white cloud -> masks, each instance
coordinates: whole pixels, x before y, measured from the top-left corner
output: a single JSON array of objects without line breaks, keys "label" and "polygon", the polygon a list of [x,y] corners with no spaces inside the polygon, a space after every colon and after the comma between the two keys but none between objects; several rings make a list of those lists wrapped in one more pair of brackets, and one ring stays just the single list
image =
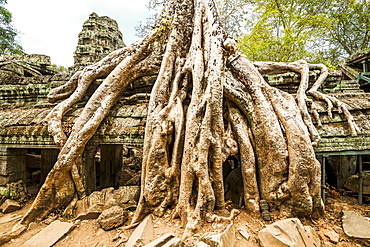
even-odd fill
[{"label": "white cloud", "polygon": [[49,55],[53,63],[58,65],[69,66],[73,65],[73,56],[77,43],[78,34],[81,30],[84,23],[92,12],[96,13],[100,16],[108,16],[117,21],[120,29],[123,34],[124,43],[129,44],[133,42],[138,38],[135,35],[134,27],[138,25],[139,21],[144,21],[151,13],[146,7],[149,0],[68,0],[61,1],[39,0],[12,0],[5,6],[13,15],[13,26],[21,32],[20,38],[20,42],[26,53],[33,54],[42,54]]}]

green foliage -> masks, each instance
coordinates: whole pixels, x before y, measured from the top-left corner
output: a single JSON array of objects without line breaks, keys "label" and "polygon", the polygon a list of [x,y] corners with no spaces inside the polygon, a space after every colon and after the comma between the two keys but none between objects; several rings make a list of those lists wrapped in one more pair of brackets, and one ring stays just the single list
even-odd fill
[{"label": "green foliage", "polygon": [[166,12],[166,9],[163,9],[160,18],[160,24],[161,24],[157,29],[157,33],[160,38],[164,39],[165,42],[167,42],[167,35],[166,35],[172,28],[172,24],[173,18],[170,14]]},{"label": "green foliage", "polygon": [[22,54],[23,52],[23,48],[17,43],[16,38],[17,34],[18,34],[17,30],[14,29],[11,24],[12,20],[12,16],[11,14],[3,5],[7,3],[7,0],[0,0],[0,55],[15,54]]},{"label": "green foliage", "polygon": [[329,17],[336,21],[334,27],[329,31],[328,36],[329,37],[328,41],[331,46],[330,53],[334,56],[344,58],[349,56],[361,50],[370,48],[370,8],[368,0],[334,0],[332,6],[328,11]]},{"label": "green foliage", "polygon": [[307,1],[305,0],[267,0],[263,1],[256,1],[249,6],[254,9],[251,20],[247,21],[247,34],[241,36],[240,48],[251,60],[270,61],[292,61],[301,59],[305,59],[312,63],[315,57],[315,53],[308,48],[318,42],[316,38],[321,36],[331,28],[333,24],[333,20],[328,17],[326,10],[329,6],[328,1],[318,0]]},{"label": "green foliage", "polygon": [[333,67],[344,60],[352,54],[360,50],[365,49],[370,47],[370,18],[368,0],[314,0],[310,1],[304,0],[255,0],[250,2],[248,8],[253,10],[249,20],[246,21],[246,33],[239,36],[240,42],[240,49],[253,60],[268,61],[292,61],[300,59],[305,59],[311,63],[323,63],[330,67]]},{"label": "green foliage", "polygon": [[60,73],[64,73],[63,74],[70,72],[67,70],[69,69],[63,66],[60,66],[53,64],[50,66],[52,68],[49,68]]}]

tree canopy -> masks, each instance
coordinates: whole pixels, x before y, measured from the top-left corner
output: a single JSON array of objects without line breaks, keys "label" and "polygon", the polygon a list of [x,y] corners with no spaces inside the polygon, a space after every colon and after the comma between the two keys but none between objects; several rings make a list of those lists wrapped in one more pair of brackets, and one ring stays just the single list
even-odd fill
[{"label": "tree canopy", "polygon": [[314,38],[323,35],[324,31],[331,28],[332,21],[327,15],[326,11],[329,3],[322,0],[307,1],[303,0],[268,0],[266,1],[256,1],[252,5],[253,9],[252,18],[246,22],[248,34],[242,36],[241,48],[245,54],[253,60],[270,61],[292,61],[301,58],[308,58],[313,56],[308,46],[315,42]]},{"label": "tree canopy", "polygon": [[17,30],[13,28],[12,23],[12,15],[4,6],[7,2],[7,0],[0,0],[0,55],[15,54],[19,54],[23,53],[23,48],[18,43],[16,39],[18,32]]},{"label": "tree canopy", "polygon": [[333,19],[335,22],[332,29],[329,30],[327,40],[330,45],[330,51],[328,54],[335,58],[345,58],[357,52],[358,51],[370,48],[370,9],[368,0],[334,0],[332,6],[328,11],[329,13],[329,18]]},{"label": "tree canopy", "polygon": [[[293,61],[303,58],[310,62],[320,62],[330,66],[334,66],[357,51],[370,47],[369,39],[370,25],[369,7],[367,0],[315,0],[311,1],[301,0],[256,0],[252,1],[238,0],[224,0],[218,2],[221,9],[234,9],[229,6],[241,6],[245,9],[243,13],[229,10],[230,15],[223,19],[226,27],[239,28],[236,36],[240,42],[240,48],[251,60],[260,61]],[[245,19],[245,27],[240,29],[234,20],[240,21],[241,13]]]}]

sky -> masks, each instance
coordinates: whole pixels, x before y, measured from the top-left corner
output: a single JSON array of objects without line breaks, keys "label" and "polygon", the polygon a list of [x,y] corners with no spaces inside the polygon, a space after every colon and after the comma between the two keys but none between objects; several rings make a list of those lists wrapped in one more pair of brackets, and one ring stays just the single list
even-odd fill
[{"label": "sky", "polygon": [[78,35],[82,28],[83,23],[87,20],[90,14],[94,12],[100,16],[108,16],[117,21],[119,28],[123,35],[123,40],[127,46],[138,39],[135,35],[135,28],[141,20],[145,24],[147,16],[148,17],[155,12],[149,11],[147,7],[149,0],[9,0],[5,6],[12,14],[13,25],[20,33],[19,40],[24,49],[27,54],[41,54],[50,56],[52,64],[68,67],[73,65],[73,53],[77,47]]}]

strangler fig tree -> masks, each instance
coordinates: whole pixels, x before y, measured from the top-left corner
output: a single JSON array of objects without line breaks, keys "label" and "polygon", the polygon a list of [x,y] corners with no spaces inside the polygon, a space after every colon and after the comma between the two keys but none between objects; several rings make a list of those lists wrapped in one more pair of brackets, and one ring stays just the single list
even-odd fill
[{"label": "strangler fig tree", "polygon": [[[166,0],[162,12],[152,28],[144,38],[129,46],[113,52],[100,61],[74,74],[68,83],[49,92],[49,101],[60,101],[46,118],[48,128],[60,150],[57,162],[49,173],[32,206],[12,233],[2,237],[3,241],[20,233],[31,221],[40,220],[53,210],[67,207],[71,202],[86,195],[79,171],[85,146],[122,93],[134,81],[143,76],[156,75],[157,79],[151,91],[146,123],[142,169],[141,194],[137,209],[132,223],[138,222],[149,213],[161,216],[170,208],[174,217],[180,217],[185,226],[185,237],[194,232],[202,223],[233,218],[221,213],[225,207],[223,172],[223,163],[231,156],[238,156],[243,181],[245,209],[257,217],[260,213],[259,200],[266,200],[271,208],[286,216],[298,216],[319,215],[324,212],[320,192],[320,165],[315,156],[313,147],[320,139],[309,113],[307,93],[326,101],[330,112],[333,106],[340,108],[350,124],[353,136],[359,131],[345,105],[335,98],[327,96],[317,91],[328,74],[327,68],[320,64],[309,64],[302,60],[291,63],[253,63],[237,50],[235,41],[223,29],[213,0]],[[271,86],[263,79],[262,74],[282,73],[288,71],[293,71],[301,74],[301,82],[296,97]],[[104,76],[104,81],[89,99],[73,127],[72,132],[68,135],[62,130],[62,117],[67,110],[82,99],[91,83]],[[320,75],[312,88],[308,89],[308,74],[310,69],[320,70]]]}]

